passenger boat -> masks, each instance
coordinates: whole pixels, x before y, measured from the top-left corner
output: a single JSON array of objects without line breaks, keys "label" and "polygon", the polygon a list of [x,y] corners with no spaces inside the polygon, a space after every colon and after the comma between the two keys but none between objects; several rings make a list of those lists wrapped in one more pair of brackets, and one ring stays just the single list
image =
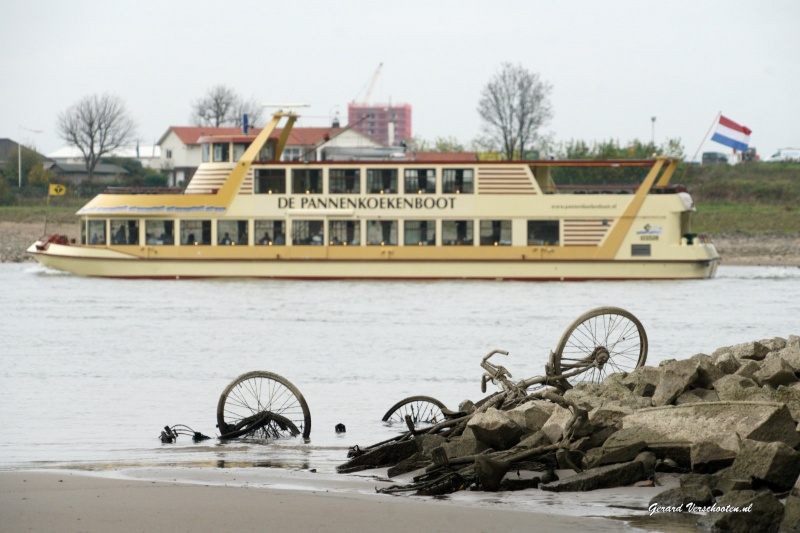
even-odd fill
[{"label": "passenger boat", "polygon": [[[76,243],[61,236],[45,236],[27,250],[44,266],[87,276],[122,278],[200,278],[223,277],[317,279],[495,279],[518,280],[615,280],[709,278],[714,276],[720,258],[708,237],[691,232],[692,199],[683,187],[669,184],[679,161],[664,157],[647,160],[584,161],[546,160],[504,161],[455,160],[423,161],[412,154],[384,160],[314,161],[279,161],[297,114],[280,110],[258,134],[203,138],[203,161],[185,190],[108,189],[78,211],[80,236]],[[636,183],[630,187],[599,185],[559,186],[553,176],[598,167],[610,169],[638,168]],[[286,122],[277,138],[270,138],[283,118]]]}]

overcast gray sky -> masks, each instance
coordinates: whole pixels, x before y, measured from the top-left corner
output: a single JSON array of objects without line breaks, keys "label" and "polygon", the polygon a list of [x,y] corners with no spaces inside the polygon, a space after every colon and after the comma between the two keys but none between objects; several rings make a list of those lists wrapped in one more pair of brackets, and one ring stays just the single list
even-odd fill
[{"label": "overcast gray sky", "polygon": [[[688,157],[696,152],[718,112],[752,129],[751,143],[764,156],[781,147],[800,147],[800,0],[642,0],[508,1],[464,0],[383,2],[378,0],[302,1],[139,0],[135,1],[2,0],[0,11],[0,103],[0,136],[32,144],[46,154],[64,145],[56,133],[56,116],[86,95],[108,93],[121,97],[136,123],[141,144],[152,144],[172,125],[190,125],[191,104],[219,83],[259,102],[304,102],[311,105],[299,125],[320,126],[337,110],[346,121],[347,103],[361,96],[380,62],[385,66],[370,98],[372,102],[410,103],[413,107],[413,133],[427,139],[451,135],[466,144],[480,134],[481,122],[476,110],[481,90],[504,62],[519,63],[552,84],[553,119],[545,129],[558,141],[650,140],[655,115],[655,143],[680,137]],[[731,152],[728,148],[706,140],[701,150]]]}]

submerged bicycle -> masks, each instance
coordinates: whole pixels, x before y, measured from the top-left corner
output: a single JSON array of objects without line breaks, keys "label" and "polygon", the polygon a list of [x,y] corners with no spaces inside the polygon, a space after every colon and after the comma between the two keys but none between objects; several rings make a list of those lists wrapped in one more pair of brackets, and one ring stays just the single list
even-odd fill
[{"label": "submerged bicycle", "polygon": [[217,425],[221,439],[231,439],[244,436],[266,439],[300,436],[307,441],[311,430],[311,416],[306,400],[297,388],[288,380],[280,375],[264,371],[254,371],[240,375],[228,384],[220,396],[217,408]]},{"label": "submerged bicycle", "polygon": [[[545,375],[513,382],[509,379],[513,375],[504,367],[488,361],[495,354],[509,355],[505,350],[493,350],[482,359],[481,366],[485,371],[481,384],[482,392],[486,393],[486,386],[489,381],[500,386],[501,390],[477,402],[474,407],[479,407],[499,394],[505,394],[503,405],[519,402],[530,396],[540,395],[545,391],[557,389],[562,392],[582,382],[600,383],[610,373],[629,372],[645,364],[648,348],[646,332],[640,321],[632,313],[617,307],[599,307],[582,314],[564,331],[555,351],[550,352],[549,360],[545,367]],[[465,415],[464,411],[451,411],[439,400],[430,396],[417,395],[406,398],[396,403],[385,414],[381,420],[390,424],[398,423],[407,424],[406,417],[417,427],[436,424],[447,419]]]}]

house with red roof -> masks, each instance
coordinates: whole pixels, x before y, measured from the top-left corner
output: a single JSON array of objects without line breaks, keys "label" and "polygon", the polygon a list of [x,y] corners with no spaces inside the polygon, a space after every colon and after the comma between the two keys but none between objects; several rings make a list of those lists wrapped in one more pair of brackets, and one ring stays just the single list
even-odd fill
[{"label": "house with red roof", "polygon": [[[216,137],[222,142],[250,143],[261,130],[257,128],[251,128],[245,135],[241,128],[229,127],[184,126],[170,126],[157,143],[161,150],[162,170],[170,176],[169,185],[174,186],[186,186],[202,160],[202,142],[213,142]],[[285,161],[317,161],[334,159],[337,151],[346,150],[386,150],[387,148],[369,137],[351,128],[334,127],[293,127],[281,157]],[[283,129],[277,128],[271,135],[268,143],[275,145]]]}]

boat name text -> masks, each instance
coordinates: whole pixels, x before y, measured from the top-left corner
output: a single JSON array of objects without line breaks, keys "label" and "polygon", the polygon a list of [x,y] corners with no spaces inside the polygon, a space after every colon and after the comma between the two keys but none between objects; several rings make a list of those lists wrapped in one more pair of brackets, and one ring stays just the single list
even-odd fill
[{"label": "boat name text", "polygon": [[454,209],[455,198],[439,197],[440,198],[428,197],[403,198],[399,197],[394,198],[384,196],[380,197],[356,198],[329,198],[301,197],[297,206],[296,197],[278,198],[278,209],[292,209],[296,208],[305,209],[336,208],[341,209],[424,209]]}]

